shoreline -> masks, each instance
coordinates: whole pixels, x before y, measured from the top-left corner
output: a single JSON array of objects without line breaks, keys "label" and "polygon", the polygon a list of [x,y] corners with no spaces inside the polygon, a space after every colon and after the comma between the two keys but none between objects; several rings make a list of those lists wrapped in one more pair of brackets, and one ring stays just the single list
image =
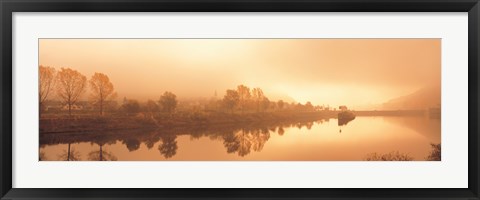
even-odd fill
[{"label": "shoreline", "polygon": [[117,130],[155,129],[162,129],[166,130],[175,129],[191,129],[216,126],[220,127],[225,126],[255,126],[255,124],[272,124],[293,122],[297,121],[329,119],[336,117],[336,113],[331,112],[327,113],[323,112],[283,113],[259,113],[237,114],[233,114],[217,113],[213,115],[201,118],[192,118],[180,116],[176,116],[169,118],[156,117],[144,115],[113,117],[109,116],[103,117],[98,116],[86,118],[53,118],[40,120],[40,135],[47,134],[63,134],[85,132],[116,131]]},{"label": "shoreline", "polygon": [[[191,129],[215,126],[251,126],[257,124],[288,123],[293,123],[308,120],[308,121],[321,120],[336,119],[339,111],[321,111],[299,112],[292,112],[286,111],[284,112],[246,113],[242,114],[236,113],[231,114],[225,113],[210,113],[207,115],[199,115],[187,116],[184,114],[180,114],[168,117],[164,116],[156,116],[150,113],[141,113],[134,116],[81,116],[50,118],[40,119],[39,128],[40,135],[49,134],[64,134],[88,132],[94,132],[128,130],[155,129],[162,129],[166,130],[175,129]],[[400,111],[351,111],[357,116],[425,116],[427,112],[424,110],[404,110]]]}]

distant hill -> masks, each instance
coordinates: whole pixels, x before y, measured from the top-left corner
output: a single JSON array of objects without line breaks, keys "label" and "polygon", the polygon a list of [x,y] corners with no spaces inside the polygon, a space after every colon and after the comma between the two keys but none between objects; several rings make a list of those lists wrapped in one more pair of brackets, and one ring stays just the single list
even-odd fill
[{"label": "distant hill", "polygon": [[441,103],[441,89],[440,85],[436,86],[431,86],[423,88],[417,91],[407,95],[392,99],[387,102],[383,104],[383,109],[390,110],[406,110],[421,109],[425,109],[433,107],[439,107]]},{"label": "distant hill", "polygon": [[296,100],[291,97],[285,94],[277,93],[272,93],[266,92],[265,94],[271,101],[275,101],[282,100],[285,102],[290,102],[288,103],[296,102],[294,101]]}]

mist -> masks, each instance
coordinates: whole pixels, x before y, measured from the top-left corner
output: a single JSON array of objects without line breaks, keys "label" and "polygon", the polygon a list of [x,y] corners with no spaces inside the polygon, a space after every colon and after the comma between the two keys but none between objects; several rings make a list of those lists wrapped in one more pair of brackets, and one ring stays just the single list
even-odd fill
[{"label": "mist", "polygon": [[176,94],[179,99],[200,98],[210,98],[216,93],[220,98],[225,94],[225,90],[234,88],[238,85],[243,84],[251,88],[260,87],[271,100],[281,99],[303,103],[309,101],[317,105],[346,105],[361,108],[371,105],[380,105],[393,99],[411,94],[422,89],[441,85],[441,39],[436,39],[39,39],[39,64],[57,68],[68,67],[76,70],[90,78],[96,71],[108,75],[118,94],[118,99],[125,97],[143,101],[149,99],[157,100],[166,90]]}]

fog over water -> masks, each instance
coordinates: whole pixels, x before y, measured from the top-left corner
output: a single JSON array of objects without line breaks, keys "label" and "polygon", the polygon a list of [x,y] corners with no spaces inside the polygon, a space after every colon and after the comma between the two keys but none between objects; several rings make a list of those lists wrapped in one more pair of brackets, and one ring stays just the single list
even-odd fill
[{"label": "fog over water", "polygon": [[[97,71],[108,75],[118,94],[117,101],[124,97],[142,100],[153,99],[157,100],[164,91],[172,91],[179,99],[203,97],[208,98],[217,92],[219,97],[223,96],[226,89],[234,88],[241,83],[251,87],[260,87],[271,100],[285,99],[304,103],[311,100],[312,104],[337,106],[344,104],[354,108],[373,108],[393,99],[410,95],[410,101],[415,98],[436,99],[426,103],[427,106],[439,105],[441,59],[441,39],[436,39],[40,39],[39,44],[39,64],[56,68],[67,67],[77,70],[89,78]],[[428,91],[417,95],[411,95],[426,88],[434,88],[435,92]]]}]

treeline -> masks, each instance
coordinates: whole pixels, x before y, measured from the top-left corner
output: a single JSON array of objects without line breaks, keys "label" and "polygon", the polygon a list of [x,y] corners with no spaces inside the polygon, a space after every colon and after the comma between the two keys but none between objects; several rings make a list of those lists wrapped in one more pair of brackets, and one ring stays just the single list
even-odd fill
[{"label": "treeline", "polygon": [[[330,110],[330,106],[314,106],[310,101],[304,104],[282,101],[284,100],[272,101],[267,97],[262,89],[258,87],[251,89],[244,85],[239,85],[233,89],[227,89],[223,97],[217,97],[216,91],[214,96],[209,99],[200,99],[179,101],[174,93],[169,91],[163,92],[157,100],[148,100],[144,102],[124,97],[120,105],[117,101],[117,94],[114,89],[114,85],[106,74],[96,72],[90,79],[76,70],[69,68],[61,68],[59,71],[52,67],[39,65],[39,95],[40,113],[58,114],[62,111],[68,111],[68,116],[72,116],[74,113],[83,114],[97,114],[101,116],[106,114],[133,116],[140,114],[150,118],[181,116],[188,116],[194,118],[204,118],[213,113],[236,114],[261,113],[280,111],[286,111],[307,112],[325,110]],[[89,97],[87,101],[79,99],[88,91]],[[57,98],[52,98],[55,93]]]},{"label": "treeline", "polygon": [[252,89],[244,85],[238,85],[236,89],[227,89],[223,98],[215,103],[219,105],[222,105],[224,110],[229,110],[231,113],[238,112],[244,113],[249,112],[262,112],[280,110],[287,110],[285,109],[300,111],[311,111],[323,109],[323,106],[314,106],[310,101],[305,104],[297,103],[289,103],[282,100],[275,101],[271,101],[264,93],[262,89],[257,87]]},{"label": "treeline", "polygon": [[89,98],[91,105],[96,107],[100,115],[104,115],[104,109],[107,103],[115,98],[116,96],[113,85],[106,74],[100,73],[95,73],[88,81],[88,87],[87,84],[87,80],[86,76],[75,70],[70,68],[62,68],[58,71],[52,67],[39,65],[39,105],[40,113],[45,110],[48,98],[52,96],[52,93],[55,93],[61,102],[62,106],[66,106],[69,116],[71,116],[74,109],[80,98],[85,92],[86,94],[87,87],[90,88],[90,98]]},{"label": "treeline", "polygon": [[179,101],[177,97],[174,93],[167,91],[162,94],[158,100],[154,100],[150,99],[144,102],[139,101],[134,99],[124,98],[122,104],[111,110],[121,114],[132,115],[142,114],[147,117],[162,118],[190,118],[201,119],[210,118],[219,114],[233,114],[237,115],[260,114],[283,111],[298,112],[309,112],[325,110],[330,110],[329,106],[315,106],[310,102],[303,104],[300,103],[286,102],[282,100],[272,101],[266,96],[261,88],[255,88],[251,89],[243,84],[234,89],[227,89],[223,97],[219,97],[215,94],[210,98],[201,98]]},{"label": "treeline", "polygon": [[[96,111],[100,115],[104,115],[107,107],[112,112],[119,111],[127,113],[137,113],[143,111],[159,111],[159,104],[163,111],[169,113],[173,113],[177,105],[176,95],[170,92],[165,92],[160,98],[159,102],[147,101],[143,109],[137,100],[128,100],[125,98],[120,110],[118,107],[118,103],[116,102],[117,94],[112,83],[106,74],[96,72],[87,82],[87,77],[76,70],[69,68],[62,68],[58,71],[53,67],[39,65],[39,103],[40,113],[44,113],[50,107],[56,106],[61,108],[55,111],[67,110],[70,117],[74,111],[81,113],[81,111]],[[89,95],[88,102],[79,100],[86,93],[89,88]],[[56,94],[56,99],[51,98]],[[91,109],[86,109],[91,107]]]}]

